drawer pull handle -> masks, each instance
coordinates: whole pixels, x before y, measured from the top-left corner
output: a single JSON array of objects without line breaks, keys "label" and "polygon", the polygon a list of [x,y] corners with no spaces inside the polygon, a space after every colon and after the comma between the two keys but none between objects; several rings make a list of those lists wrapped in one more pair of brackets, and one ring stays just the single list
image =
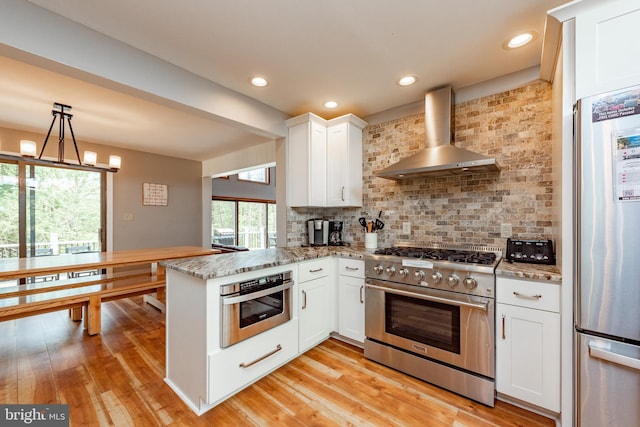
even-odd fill
[{"label": "drawer pull handle", "polygon": [[505,314],[502,314],[502,338],[503,340],[506,339],[505,330]]},{"label": "drawer pull handle", "polygon": [[314,273],[319,272],[323,270],[323,268],[320,268],[316,269],[310,269],[309,271],[310,273]]},{"label": "drawer pull handle", "polygon": [[239,366],[241,368],[247,368],[257,363],[258,363],[267,358],[282,350],[282,347],[279,343],[276,348],[272,351],[248,363],[244,363],[244,362],[240,363]]},{"label": "drawer pull handle", "polygon": [[345,266],[345,269],[348,270],[354,271],[358,271],[359,269],[360,268],[356,267]]},{"label": "drawer pull handle", "polygon": [[538,299],[542,298],[542,295],[538,294],[534,295],[528,295],[519,293],[515,291],[512,293],[517,297],[521,298],[538,300]]}]

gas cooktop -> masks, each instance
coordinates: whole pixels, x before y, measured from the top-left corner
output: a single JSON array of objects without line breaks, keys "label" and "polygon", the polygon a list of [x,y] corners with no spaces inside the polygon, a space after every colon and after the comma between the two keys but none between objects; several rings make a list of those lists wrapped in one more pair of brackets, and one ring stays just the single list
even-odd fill
[{"label": "gas cooktop", "polygon": [[431,248],[404,246],[393,247],[377,249],[374,253],[376,255],[385,255],[406,258],[415,258],[429,260],[449,261],[454,262],[487,265],[495,264],[497,256],[494,252],[490,252],[461,249],[435,248]]},{"label": "gas cooktop", "polygon": [[493,298],[494,292],[495,268],[502,256],[501,250],[493,247],[476,245],[452,246],[443,246],[435,243],[431,246],[403,245],[399,244],[392,247],[377,249],[372,253],[365,255],[365,277],[369,279],[381,280],[409,285],[420,286],[461,293],[485,296]]}]

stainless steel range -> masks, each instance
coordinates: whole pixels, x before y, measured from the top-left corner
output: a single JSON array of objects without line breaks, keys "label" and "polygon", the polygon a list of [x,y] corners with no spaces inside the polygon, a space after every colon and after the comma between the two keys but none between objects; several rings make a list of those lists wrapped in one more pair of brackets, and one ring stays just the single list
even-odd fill
[{"label": "stainless steel range", "polygon": [[368,358],[490,406],[494,406],[495,360],[495,268],[501,257],[501,249],[481,246],[441,247],[434,245],[430,247],[400,246],[378,250],[365,257],[366,296],[365,301],[365,335],[364,354]]}]

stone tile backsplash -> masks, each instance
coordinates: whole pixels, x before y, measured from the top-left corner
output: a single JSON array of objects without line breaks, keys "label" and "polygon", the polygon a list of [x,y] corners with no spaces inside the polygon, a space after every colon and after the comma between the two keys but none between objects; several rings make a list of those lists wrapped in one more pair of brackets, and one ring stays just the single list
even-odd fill
[{"label": "stone tile backsplash", "polygon": [[[345,221],[344,239],[354,245],[364,246],[364,234],[357,219],[364,215],[377,216],[379,211],[383,211],[384,229],[378,233],[378,247],[390,246],[399,241],[425,243],[493,245],[504,249],[506,238],[501,237],[501,224],[512,224],[513,236],[526,239],[552,238],[551,84],[540,81],[519,88],[455,105],[455,145],[483,154],[494,156],[501,168],[500,173],[483,173],[465,176],[425,177],[398,182],[376,177],[374,173],[422,148],[424,140],[424,113],[365,127],[363,134],[363,207],[346,209],[336,208],[288,208],[287,235],[288,247],[306,245],[306,220],[318,217]],[[403,234],[404,222],[410,223],[411,233]]]}]

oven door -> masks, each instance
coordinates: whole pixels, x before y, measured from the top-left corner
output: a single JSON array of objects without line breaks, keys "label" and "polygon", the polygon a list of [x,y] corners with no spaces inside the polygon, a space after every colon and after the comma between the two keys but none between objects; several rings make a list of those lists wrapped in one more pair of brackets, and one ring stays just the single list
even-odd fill
[{"label": "oven door", "polygon": [[413,286],[372,279],[366,279],[365,313],[365,333],[367,338],[476,373],[491,378],[495,378],[494,333],[494,299],[462,294],[417,286]]},{"label": "oven door", "polygon": [[220,347],[224,348],[267,330],[284,323],[291,319],[291,301],[293,281],[288,281],[279,286],[242,295],[221,296],[221,320]]}]

